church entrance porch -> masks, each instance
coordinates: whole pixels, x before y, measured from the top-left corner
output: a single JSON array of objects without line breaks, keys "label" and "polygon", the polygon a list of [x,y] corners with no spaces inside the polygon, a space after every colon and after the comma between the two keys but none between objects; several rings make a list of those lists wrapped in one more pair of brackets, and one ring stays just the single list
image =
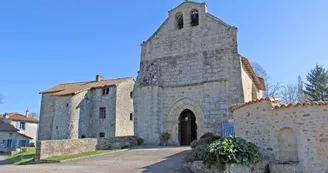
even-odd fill
[{"label": "church entrance porch", "polygon": [[185,145],[190,145],[192,141],[197,140],[197,129],[196,118],[194,114],[191,110],[187,109],[186,109],[180,114],[179,119],[179,141],[180,145],[184,146]]}]

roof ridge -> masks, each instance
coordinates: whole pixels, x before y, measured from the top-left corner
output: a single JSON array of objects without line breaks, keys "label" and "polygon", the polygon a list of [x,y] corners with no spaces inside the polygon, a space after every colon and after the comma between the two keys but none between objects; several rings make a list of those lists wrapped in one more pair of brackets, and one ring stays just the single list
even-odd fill
[{"label": "roof ridge", "polygon": [[205,4],[206,6],[206,3],[204,2],[198,2],[189,0],[185,0],[185,1],[181,3],[177,6],[170,10],[169,11],[169,12],[175,10],[176,9],[185,3],[189,3],[200,4]]},{"label": "roof ridge", "polygon": [[73,84],[84,83],[100,82],[103,81],[109,81],[123,79],[129,79],[129,78],[133,79],[133,77],[120,77],[122,78],[108,79],[107,79],[99,81],[94,81],[96,80],[90,81],[77,82],[65,83],[64,83],[56,85],[56,86],[61,85]]},{"label": "roof ridge", "polygon": [[243,107],[249,105],[260,102],[265,101],[272,101],[270,102],[274,101],[278,101],[279,99],[278,97],[274,97],[270,96],[268,97],[264,97],[259,99],[253,100],[247,102],[242,104],[236,105],[230,107],[231,111],[235,111],[235,110]]},{"label": "roof ridge", "polygon": [[213,18],[214,19],[218,21],[225,26],[230,27],[235,27],[233,26],[232,26],[225,22],[219,18],[209,13],[206,13],[207,16],[208,14],[208,16]]}]

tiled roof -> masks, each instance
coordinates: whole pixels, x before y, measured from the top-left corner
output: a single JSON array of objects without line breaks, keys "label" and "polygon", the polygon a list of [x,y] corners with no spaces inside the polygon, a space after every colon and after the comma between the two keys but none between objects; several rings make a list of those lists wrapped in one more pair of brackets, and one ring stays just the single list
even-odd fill
[{"label": "tiled roof", "polygon": [[14,127],[14,126],[9,123],[6,123],[0,120],[0,132],[15,132],[20,131]]},{"label": "tiled roof", "polygon": [[256,73],[251,65],[251,64],[247,58],[242,56],[241,59],[242,63],[245,65],[246,69],[249,73],[253,79],[253,80],[255,84],[259,89],[264,91],[265,89],[266,91],[266,86],[263,78],[259,77]]},{"label": "tiled roof", "polygon": [[112,86],[116,86],[129,80],[134,79],[130,77],[128,78],[122,78],[110,80],[95,81],[83,82],[71,83],[61,84],[41,92],[39,93],[42,94],[50,94],[54,96],[61,96],[70,95],[74,95],[87,90],[97,88],[108,87]]},{"label": "tiled roof", "polygon": [[[16,121],[20,121],[33,122],[37,123],[40,121],[36,119],[31,117],[27,117],[24,115],[17,113],[8,113],[6,114],[7,118],[7,119]],[[0,115],[0,120],[3,119],[3,115]]]},{"label": "tiled roof", "polygon": [[276,97],[265,97],[267,98],[263,98],[247,102],[243,104],[235,105],[234,105],[230,107],[231,111],[234,111],[240,108],[256,103],[264,101],[277,101],[280,99]]},{"label": "tiled roof", "polygon": [[33,138],[24,134],[17,132],[17,134],[26,138],[33,139]]},{"label": "tiled roof", "polygon": [[309,106],[324,105],[328,105],[328,101],[314,101],[310,102],[299,103],[291,104],[293,103],[285,104],[281,104],[274,107],[272,108],[275,109],[288,108],[292,107],[303,106]]}]

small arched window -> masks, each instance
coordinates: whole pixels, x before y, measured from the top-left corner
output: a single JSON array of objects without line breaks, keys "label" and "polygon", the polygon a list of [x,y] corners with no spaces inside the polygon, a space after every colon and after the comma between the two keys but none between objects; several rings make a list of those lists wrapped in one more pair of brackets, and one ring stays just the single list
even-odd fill
[{"label": "small arched window", "polygon": [[176,28],[178,29],[182,29],[184,27],[183,18],[183,14],[180,12],[176,14]]},{"label": "small arched window", "polygon": [[191,11],[191,26],[195,26],[199,25],[199,15],[198,10],[195,9]]}]

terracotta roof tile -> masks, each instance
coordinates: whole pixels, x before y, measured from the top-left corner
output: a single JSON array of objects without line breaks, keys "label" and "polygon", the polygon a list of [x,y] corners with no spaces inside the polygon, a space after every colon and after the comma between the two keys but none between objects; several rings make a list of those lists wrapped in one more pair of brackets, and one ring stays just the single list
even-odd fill
[{"label": "terracotta roof tile", "polygon": [[277,101],[280,99],[276,97],[265,97],[267,98],[263,98],[247,102],[243,104],[240,104],[234,105],[230,107],[231,111],[234,111],[240,108],[256,103],[264,101]]},{"label": "terracotta roof tile", "polygon": [[328,105],[328,101],[314,101],[310,102],[299,103],[291,104],[293,103],[285,104],[281,104],[274,107],[272,108],[275,109],[288,108],[292,107],[303,106],[309,106],[324,105]]},{"label": "terracotta roof tile", "polygon": [[258,76],[257,75],[248,59],[247,58],[242,56],[241,59],[242,62],[245,66],[247,70],[252,77],[255,84],[259,89],[264,91],[265,89],[266,91],[266,86],[263,78],[262,78]]},{"label": "terracotta roof tile", "polygon": [[[30,122],[34,122],[38,123],[40,121],[36,119],[31,117],[27,117],[24,115],[17,113],[9,113],[6,115],[9,120],[23,121]],[[0,115],[0,119],[3,119],[3,115]]]},{"label": "terracotta roof tile", "polygon": [[0,132],[15,132],[20,131],[14,127],[14,126],[9,123],[6,123],[0,120]]},{"label": "terracotta roof tile", "polygon": [[24,134],[17,132],[17,134],[26,138],[33,139],[33,138]]},{"label": "terracotta roof tile", "polygon": [[54,96],[61,96],[70,95],[74,95],[87,90],[97,88],[108,87],[112,86],[116,86],[129,80],[134,79],[130,77],[128,78],[122,78],[110,80],[96,81],[82,82],[72,83],[60,84],[56,86],[41,92],[39,93],[42,94],[50,94]]}]

